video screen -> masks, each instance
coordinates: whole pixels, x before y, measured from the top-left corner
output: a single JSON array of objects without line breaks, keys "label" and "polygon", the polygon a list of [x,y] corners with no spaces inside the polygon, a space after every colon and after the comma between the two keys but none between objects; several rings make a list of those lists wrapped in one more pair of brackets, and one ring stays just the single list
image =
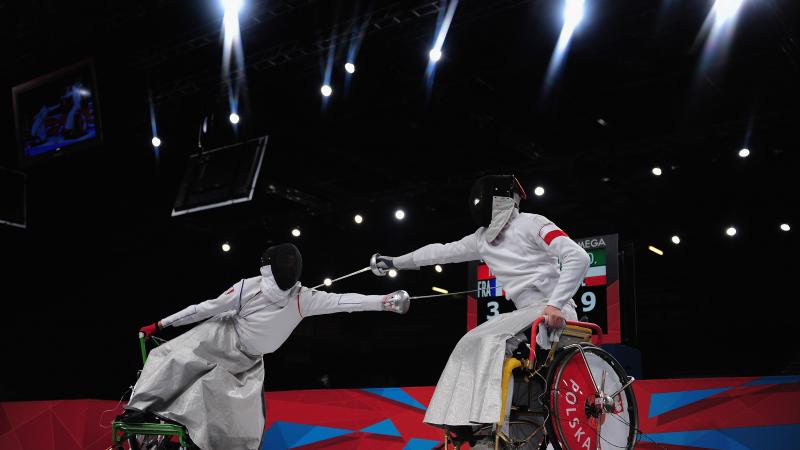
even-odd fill
[{"label": "video screen", "polygon": [[21,152],[21,159],[24,163],[53,156],[63,151],[91,146],[100,143],[102,135],[101,131],[98,98],[93,65],[91,61],[85,61],[12,88],[17,134]]}]

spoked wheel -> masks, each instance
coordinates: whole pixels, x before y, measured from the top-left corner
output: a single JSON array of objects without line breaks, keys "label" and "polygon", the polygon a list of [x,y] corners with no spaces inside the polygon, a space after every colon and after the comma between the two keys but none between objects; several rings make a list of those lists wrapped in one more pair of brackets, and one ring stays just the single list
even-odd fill
[{"label": "spoked wheel", "polygon": [[[531,416],[508,421],[508,436],[497,440],[497,448],[501,450],[535,450],[539,449],[544,436],[543,429],[543,417],[535,417]],[[495,445],[491,445],[491,450],[495,449]]]},{"label": "spoked wheel", "polygon": [[564,348],[555,358],[548,373],[547,381],[550,392],[550,418],[546,424],[552,446],[558,450],[633,449],[637,439],[638,420],[636,404],[631,381],[620,364],[608,352],[589,344]]}]

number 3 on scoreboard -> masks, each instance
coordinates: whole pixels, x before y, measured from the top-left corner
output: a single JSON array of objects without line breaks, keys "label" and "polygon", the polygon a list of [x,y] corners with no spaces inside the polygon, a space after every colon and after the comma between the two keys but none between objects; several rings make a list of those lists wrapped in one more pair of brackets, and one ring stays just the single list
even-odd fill
[{"label": "number 3 on scoreboard", "polygon": [[487,305],[489,308],[489,313],[487,316],[487,320],[489,320],[499,315],[499,303],[496,301],[492,301],[487,303]]},{"label": "number 3 on scoreboard", "polygon": [[587,291],[581,295],[581,301],[583,308],[583,312],[590,312],[595,308],[596,304],[596,296],[592,291]]}]

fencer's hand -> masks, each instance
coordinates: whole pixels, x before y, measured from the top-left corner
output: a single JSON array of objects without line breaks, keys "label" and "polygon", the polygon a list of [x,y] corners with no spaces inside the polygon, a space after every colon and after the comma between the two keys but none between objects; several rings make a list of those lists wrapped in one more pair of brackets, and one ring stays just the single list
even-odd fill
[{"label": "fencer's hand", "polygon": [[141,327],[139,331],[145,335],[145,339],[148,339],[153,335],[157,334],[160,328],[158,322],[153,322],[155,323]]},{"label": "fencer's hand", "polygon": [[382,302],[383,310],[401,314],[405,314],[410,307],[410,298],[408,293],[402,289],[389,294],[383,297]]},{"label": "fencer's hand", "polygon": [[385,256],[380,255],[376,253],[370,259],[370,267],[373,273],[378,276],[384,276],[388,273],[390,269],[394,269],[395,267],[393,263],[393,257]]},{"label": "fencer's hand", "polygon": [[379,269],[384,270],[395,269],[393,262],[393,257],[387,256],[378,256],[376,259],[376,265]]},{"label": "fencer's hand", "polygon": [[547,326],[551,328],[555,328],[563,326],[566,322],[566,319],[561,310],[553,306],[548,305],[544,309],[543,314],[546,319],[545,321]]}]

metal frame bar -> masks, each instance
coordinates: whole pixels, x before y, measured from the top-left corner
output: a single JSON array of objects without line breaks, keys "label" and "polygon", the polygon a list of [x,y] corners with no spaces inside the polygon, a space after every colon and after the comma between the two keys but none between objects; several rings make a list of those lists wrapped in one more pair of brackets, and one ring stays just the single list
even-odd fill
[{"label": "metal frame bar", "polygon": [[252,200],[263,161],[266,150],[268,136],[262,136],[257,138],[246,141],[242,143],[238,143],[214,149],[198,154],[191,155],[192,158],[232,147],[246,144],[253,141],[258,141],[257,156],[257,161],[255,164],[255,169],[250,187],[249,194],[245,197],[239,197],[212,204],[204,205],[186,209],[176,210],[174,207],[170,217],[175,217],[192,213],[231,205],[239,203],[248,202]]},{"label": "metal frame bar", "polygon": [[[596,332],[596,335],[598,339],[597,345],[602,345],[603,337],[602,338],[603,332],[600,326],[594,323],[575,321],[566,321],[566,325],[578,326],[591,329]],[[544,320],[544,315],[535,320],[531,326],[531,341],[535,344],[539,326]],[[532,366],[536,359],[535,352],[535,345],[531,345],[529,358],[531,366]]]}]

